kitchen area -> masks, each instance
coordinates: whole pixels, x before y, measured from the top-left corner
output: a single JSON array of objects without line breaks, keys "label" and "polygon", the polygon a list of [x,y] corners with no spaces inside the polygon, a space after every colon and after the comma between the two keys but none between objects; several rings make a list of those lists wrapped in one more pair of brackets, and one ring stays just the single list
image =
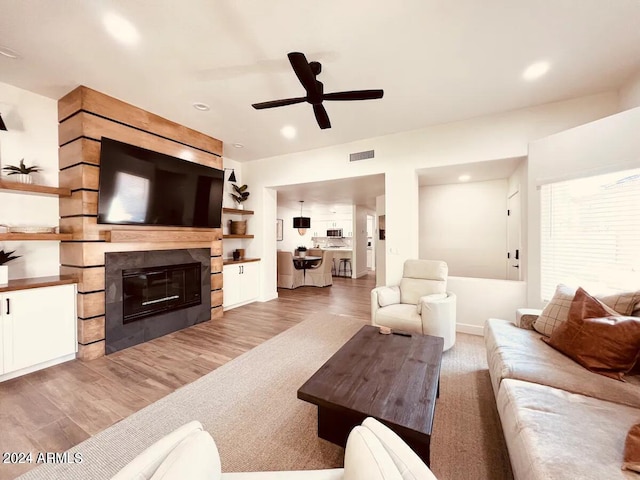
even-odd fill
[{"label": "kitchen area", "polygon": [[[289,251],[296,255],[301,247],[306,248],[306,254],[310,256],[321,256],[324,251],[331,252],[332,275],[341,277],[360,278],[375,269],[374,217],[375,212],[368,208],[355,205],[312,205],[308,202],[297,208],[292,205],[278,205],[277,218],[280,226],[277,235],[277,250]],[[294,228],[294,217],[310,217],[309,228]]]}]

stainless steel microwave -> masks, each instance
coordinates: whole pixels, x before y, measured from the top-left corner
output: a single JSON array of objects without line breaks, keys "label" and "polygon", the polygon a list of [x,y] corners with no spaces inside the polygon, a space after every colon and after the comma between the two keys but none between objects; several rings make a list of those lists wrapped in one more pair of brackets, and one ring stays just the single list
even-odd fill
[{"label": "stainless steel microwave", "polygon": [[330,238],[343,238],[343,229],[329,229],[327,230],[327,234],[326,236]]}]

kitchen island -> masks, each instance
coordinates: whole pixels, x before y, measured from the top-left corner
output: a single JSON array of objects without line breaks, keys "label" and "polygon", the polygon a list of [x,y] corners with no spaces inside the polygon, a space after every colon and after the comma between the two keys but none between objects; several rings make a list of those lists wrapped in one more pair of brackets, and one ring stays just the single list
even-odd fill
[{"label": "kitchen island", "polygon": [[[334,276],[351,277],[353,274],[353,262],[352,257],[353,253],[353,249],[349,247],[324,247],[319,250],[333,253],[333,258],[335,269],[336,270],[331,272]],[[351,273],[347,275],[344,274],[338,275],[338,272],[340,264],[340,259],[347,258],[351,260]]]}]

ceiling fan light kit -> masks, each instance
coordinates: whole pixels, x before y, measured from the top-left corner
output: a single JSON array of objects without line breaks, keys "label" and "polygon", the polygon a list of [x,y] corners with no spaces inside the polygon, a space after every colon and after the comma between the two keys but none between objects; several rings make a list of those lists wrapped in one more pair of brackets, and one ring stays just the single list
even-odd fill
[{"label": "ceiling fan light kit", "polygon": [[318,124],[321,129],[326,129],[331,128],[331,123],[325,108],[322,104],[324,100],[333,101],[352,101],[376,99],[382,98],[384,93],[382,89],[335,92],[325,94],[323,84],[316,77],[321,73],[322,67],[320,63],[315,61],[308,62],[304,54],[299,52],[289,52],[288,57],[291,65],[296,75],[306,92],[306,96],[264,102],[252,104],[254,108],[259,110],[284,106],[306,102],[311,104]]}]

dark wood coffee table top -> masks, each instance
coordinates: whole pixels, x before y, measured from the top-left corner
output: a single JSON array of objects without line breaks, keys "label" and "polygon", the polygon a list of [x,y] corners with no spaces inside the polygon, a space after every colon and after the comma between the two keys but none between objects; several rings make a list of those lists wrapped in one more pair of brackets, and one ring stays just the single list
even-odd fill
[{"label": "dark wood coffee table top", "polygon": [[439,337],[418,335],[406,336],[380,334],[378,327],[364,326],[298,390],[298,398],[317,405],[322,408],[372,416],[401,432],[408,434],[431,435],[435,405],[438,388],[444,340]]}]

